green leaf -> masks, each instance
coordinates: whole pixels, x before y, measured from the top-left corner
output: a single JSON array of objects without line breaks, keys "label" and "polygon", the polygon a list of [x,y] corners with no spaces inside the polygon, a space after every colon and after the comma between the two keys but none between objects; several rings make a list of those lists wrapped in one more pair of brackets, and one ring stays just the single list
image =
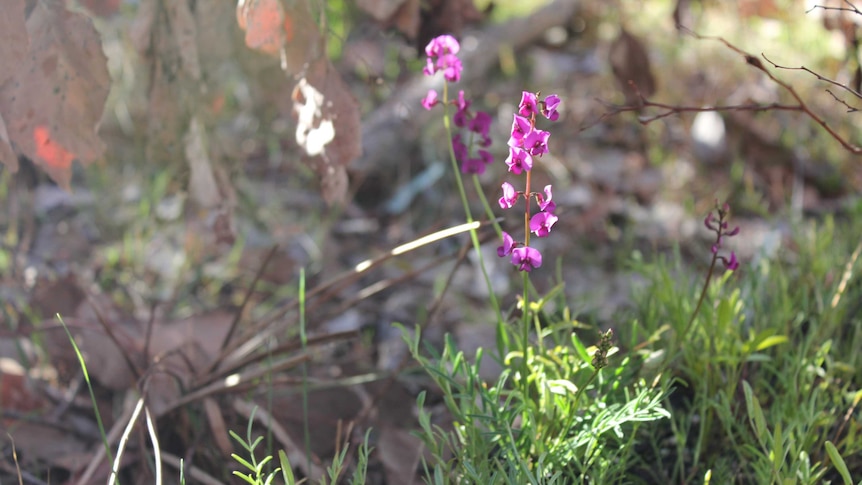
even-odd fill
[{"label": "green leaf", "polygon": [[853,485],[853,483],[849,471],[845,462],[837,449],[831,441],[825,441],[825,447],[827,452],[833,465],[842,477],[845,485]]},{"label": "green leaf", "polygon": [[278,453],[279,461],[281,466],[281,470],[284,481],[286,485],[295,485],[295,477],[292,470],[292,466],[290,464],[286,454],[283,450],[279,450]]},{"label": "green leaf", "polygon": [[231,456],[234,460],[241,464],[249,470],[254,471],[256,471],[254,466],[249,462],[240,456],[235,453],[232,453]]},{"label": "green leaf", "polygon": [[236,476],[241,478],[242,480],[251,485],[257,485],[257,482],[250,475],[246,475],[242,473],[237,471],[233,471],[232,473]]},{"label": "green leaf", "polygon": [[755,350],[760,351],[770,347],[785,343],[789,340],[785,335],[774,335],[764,339],[758,343]]},{"label": "green leaf", "polygon": [[743,387],[748,414],[758,439],[763,446],[764,442],[764,438],[767,432],[767,428],[765,418],[761,407],[757,398],[753,394],[752,389],[747,381],[743,381]]},{"label": "green leaf", "polygon": [[583,362],[587,363],[591,362],[592,359],[587,350],[576,334],[573,333],[571,338],[573,346],[574,346],[579,356]]}]

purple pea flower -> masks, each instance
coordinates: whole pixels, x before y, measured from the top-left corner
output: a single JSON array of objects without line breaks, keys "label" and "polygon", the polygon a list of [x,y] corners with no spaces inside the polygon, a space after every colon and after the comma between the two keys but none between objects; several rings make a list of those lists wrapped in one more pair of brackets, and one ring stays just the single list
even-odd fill
[{"label": "purple pea flower", "polygon": [[530,171],[532,168],[533,162],[531,154],[524,149],[517,147],[509,147],[509,155],[505,161],[506,165],[510,168],[508,171],[518,175],[525,171]]},{"label": "purple pea flower", "polygon": [[456,108],[456,112],[453,116],[453,123],[458,127],[462,127],[466,126],[470,119],[469,108],[471,104],[471,101],[465,99],[464,91],[460,90],[457,97],[453,102]]},{"label": "purple pea flower", "polygon": [[440,57],[437,62],[438,69],[443,70],[445,79],[450,82],[459,82],[463,68],[461,61],[457,56],[451,54],[447,54]]},{"label": "purple pea flower", "polygon": [[503,239],[503,245],[497,248],[497,253],[499,257],[504,257],[512,253],[514,246],[514,240],[508,233],[504,232],[502,233]]},{"label": "purple pea flower", "polygon": [[463,163],[461,167],[462,173],[469,174],[476,174],[480,175],[484,173],[487,165],[493,162],[493,156],[487,150],[479,150],[478,152],[479,158],[467,158]]},{"label": "purple pea flower", "polygon": [[422,70],[423,74],[427,76],[431,76],[436,72],[436,68],[433,59],[429,57],[430,58],[426,58],[426,64],[423,68]]},{"label": "purple pea flower", "polygon": [[439,57],[445,54],[457,54],[460,49],[460,45],[456,39],[452,36],[447,34],[448,35],[441,35],[431,40],[427,45],[425,49],[426,55],[429,57]]},{"label": "purple pea flower", "polygon": [[552,226],[557,222],[558,217],[548,212],[538,212],[531,217],[529,225],[531,232],[535,233],[537,237],[545,237],[549,236]]},{"label": "purple pea flower", "polygon": [[506,209],[512,208],[518,200],[518,194],[510,183],[504,182],[502,186],[503,195],[498,201],[501,208]]},{"label": "purple pea flower", "polygon": [[433,89],[428,91],[427,95],[422,99],[421,104],[426,110],[429,110],[438,103],[438,93]]},{"label": "purple pea flower", "polygon": [[517,115],[513,115],[514,117],[511,132],[511,136],[508,142],[508,146],[515,147],[523,146],[523,141],[526,135],[532,131],[531,123],[529,119]]},{"label": "purple pea flower", "polygon": [[452,138],[452,145],[456,160],[462,161],[467,159],[469,156],[469,151],[467,147],[463,142],[460,134],[456,133]]},{"label": "purple pea flower", "polygon": [[481,111],[477,111],[475,115],[470,122],[469,126],[469,130],[482,136],[482,140],[480,145],[484,147],[490,146],[491,140],[489,134],[492,118],[488,113]]},{"label": "purple pea flower", "polygon": [[538,103],[536,95],[532,93],[524,91],[522,94],[522,99],[519,105],[519,115],[530,118],[534,115],[538,114],[538,110],[537,105]]},{"label": "purple pea flower", "polygon": [[547,141],[549,137],[550,133],[546,131],[535,129],[525,135],[523,139],[523,146],[532,156],[540,156],[548,152]]},{"label": "purple pea flower", "polygon": [[533,269],[539,268],[542,263],[542,257],[540,252],[536,249],[528,246],[513,248],[511,261],[513,265],[517,266],[520,271],[525,271],[529,272]]},{"label": "purple pea flower", "polygon": [[721,258],[727,270],[733,271],[739,268],[739,262],[736,257],[735,252],[731,251],[729,259],[722,257]]},{"label": "purple pea flower", "polygon": [[541,108],[542,115],[546,117],[549,121],[557,121],[559,117],[559,113],[557,112],[557,108],[560,103],[560,99],[558,95],[553,94],[546,97],[542,104],[542,110]]},{"label": "purple pea flower", "polygon": [[555,211],[556,206],[554,202],[552,202],[552,186],[549,184],[544,187],[544,191],[545,195],[544,198],[541,194],[537,194],[537,201],[541,211],[552,213]]}]

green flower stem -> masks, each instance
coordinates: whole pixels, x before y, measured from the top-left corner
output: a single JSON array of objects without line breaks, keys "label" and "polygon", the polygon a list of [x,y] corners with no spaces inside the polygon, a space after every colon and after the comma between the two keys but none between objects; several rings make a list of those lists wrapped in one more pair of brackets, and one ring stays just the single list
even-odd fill
[{"label": "green flower stem", "polygon": [[[469,232],[489,294],[489,298],[498,320],[498,324],[502,325],[503,319],[502,313],[489,276],[486,269],[476,229],[471,229]],[[451,142],[447,143],[450,159],[459,193],[468,223],[472,223],[474,221],[467,197],[462,177],[457,162],[454,151],[454,148]],[[444,119],[443,117],[444,125],[448,140],[452,140],[452,133],[451,122],[449,114],[448,89],[448,82],[444,82],[443,93]],[[505,358],[501,352],[500,359]]]},{"label": "green flower stem", "polygon": [[502,229],[482,189],[478,175],[474,174],[472,178],[476,192],[479,196],[488,219],[492,224],[497,234],[498,238],[502,239]]}]

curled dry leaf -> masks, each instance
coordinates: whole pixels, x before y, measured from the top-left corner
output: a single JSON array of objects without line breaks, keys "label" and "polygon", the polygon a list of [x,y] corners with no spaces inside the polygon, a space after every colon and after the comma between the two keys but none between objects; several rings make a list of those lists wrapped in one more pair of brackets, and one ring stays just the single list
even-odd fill
[{"label": "curled dry leaf", "polygon": [[347,192],[347,176],[345,168],[350,162],[361,154],[361,134],[359,106],[357,102],[332,65],[327,59],[320,59],[308,70],[308,75],[300,80],[293,92],[294,110],[297,117],[296,140],[298,144],[309,158],[309,162],[321,179],[322,197],[330,204],[343,202]]},{"label": "curled dry leaf", "polygon": [[240,27],[245,33],[245,43],[250,48],[270,54],[278,54],[287,42],[292,40],[293,28],[292,19],[286,15],[284,8],[280,0],[238,0],[237,7],[237,21]]},{"label": "curled dry leaf", "polygon": [[371,15],[375,19],[379,21],[387,21],[405,4],[407,0],[357,0],[357,6]]},{"label": "curled dry leaf", "polygon": [[296,140],[308,159],[309,164],[321,179],[322,197],[329,203],[344,201],[347,191],[347,175],[345,166],[361,153],[359,106],[336,70],[325,56],[324,41],[316,22],[306,2],[290,2],[287,7],[279,0],[238,0],[236,13],[239,26],[245,33],[245,44],[249,48],[280,57],[282,70],[289,76],[300,79],[292,93],[293,114],[297,117]]},{"label": "curled dry leaf", "polygon": [[[7,138],[16,151],[30,158],[62,186],[69,188],[72,159],[87,163],[100,158],[105,146],[96,133],[110,85],[106,62],[99,36],[87,16],[69,11],[59,2],[37,1],[25,22],[21,9],[22,1],[14,0],[0,22],[0,46],[0,79],[0,115],[6,123],[6,137],[0,129],[0,139]],[[16,22],[25,26],[30,45],[22,40],[20,26],[7,29],[4,23]],[[8,151],[0,147],[4,162],[14,167],[14,162],[7,161]],[[20,54],[26,45],[26,54],[22,59]]]},{"label": "curled dry leaf", "polygon": [[624,93],[627,105],[638,105],[642,103],[641,97],[648,98],[656,92],[656,82],[652,71],[647,49],[643,40],[635,36],[622,28],[619,37],[611,44],[609,52],[609,60],[615,77]]}]

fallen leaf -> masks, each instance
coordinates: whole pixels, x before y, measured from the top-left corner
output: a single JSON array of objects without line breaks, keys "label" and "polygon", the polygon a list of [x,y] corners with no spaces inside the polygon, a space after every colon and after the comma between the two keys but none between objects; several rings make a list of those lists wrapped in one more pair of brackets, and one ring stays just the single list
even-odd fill
[{"label": "fallen leaf", "polygon": [[472,0],[429,0],[423,3],[423,8],[421,14],[421,23],[416,45],[418,51],[423,52],[425,45],[433,38],[442,34],[452,34],[458,36],[465,26],[482,20],[482,15],[476,8]]},{"label": "fallen leaf", "polygon": [[406,0],[357,0],[357,5],[363,10],[368,13],[374,18],[379,21],[387,21],[405,4]]},{"label": "fallen leaf", "polygon": [[18,168],[18,160],[11,145],[11,141],[4,121],[2,115],[0,115],[0,162],[8,167],[12,172],[16,172]]},{"label": "fallen leaf", "polygon": [[624,93],[627,105],[642,105],[642,98],[648,98],[656,92],[656,82],[652,71],[647,49],[643,40],[635,36],[622,28],[620,34],[611,44],[609,52],[609,60],[615,77]]},{"label": "fallen leaf", "polygon": [[167,10],[172,32],[174,36],[181,61],[182,67],[193,81],[200,81],[201,77],[201,71],[197,40],[197,30],[195,18],[192,13],[186,0],[168,2]]},{"label": "fallen leaf", "polygon": [[15,67],[25,60],[29,47],[29,39],[25,24],[25,0],[5,0],[4,5],[4,14],[0,16],[0,85],[13,75]]},{"label": "fallen leaf", "polygon": [[92,14],[96,16],[105,18],[110,17],[118,13],[120,5],[120,0],[78,0],[79,3]]},{"label": "fallen leaf", "polygon": [[422,483],[416,476],[416,472],[424,447],[422,440],[409,431],[391,426],[384,425],[381,430],[377,446],[378,455],[383,465],[387,483],[407,484]]},{"label": "fallen leaf", "polygon": [[347,176],[345,168],[350,162],[361,154],[361,134],[359,106],[350,91],[328,59],[320,59],[308,70],[307,77],[301,78],[293,92],[294,110],[297,117],[296,140],[298,144],[309,158],[309,163],[321,178],[321,189],[323,198],[330,204],[343,202],[347,192]]},{"label": "fallen leaf", "polygon": [[6,127],[10,141],[17,151],[29,157],[63,187],[69,188],[71,176],[71,160],[76,159],[83,163],[89,163],[101,157],[105,146],[96,134],[110,85],[110,80],[100,38],[89,19],[80,13],[71,12],[58,2],[38,0],[25,23],[30,42],[26,57],[19,64],[6,65],[8,58],[0,58],[0,72],[13,73],[0,88],[0,114],[7,123]]},{"label": "fallen leaf", "polygon": [[416,39],[419,33],[421,22],[421,7],[420,0],[406,0],[390,19],[390,24],[405,35],[410,40]]},{"label": "fallen leaf", "polygon": [[278,54],[286,43],[292,39],[293,25],[292,20],[286,16],[281,0],[238,0],[237,7],[237,20],[240,27],[245,33],[245,42],[248,47],[270,54]]}]

